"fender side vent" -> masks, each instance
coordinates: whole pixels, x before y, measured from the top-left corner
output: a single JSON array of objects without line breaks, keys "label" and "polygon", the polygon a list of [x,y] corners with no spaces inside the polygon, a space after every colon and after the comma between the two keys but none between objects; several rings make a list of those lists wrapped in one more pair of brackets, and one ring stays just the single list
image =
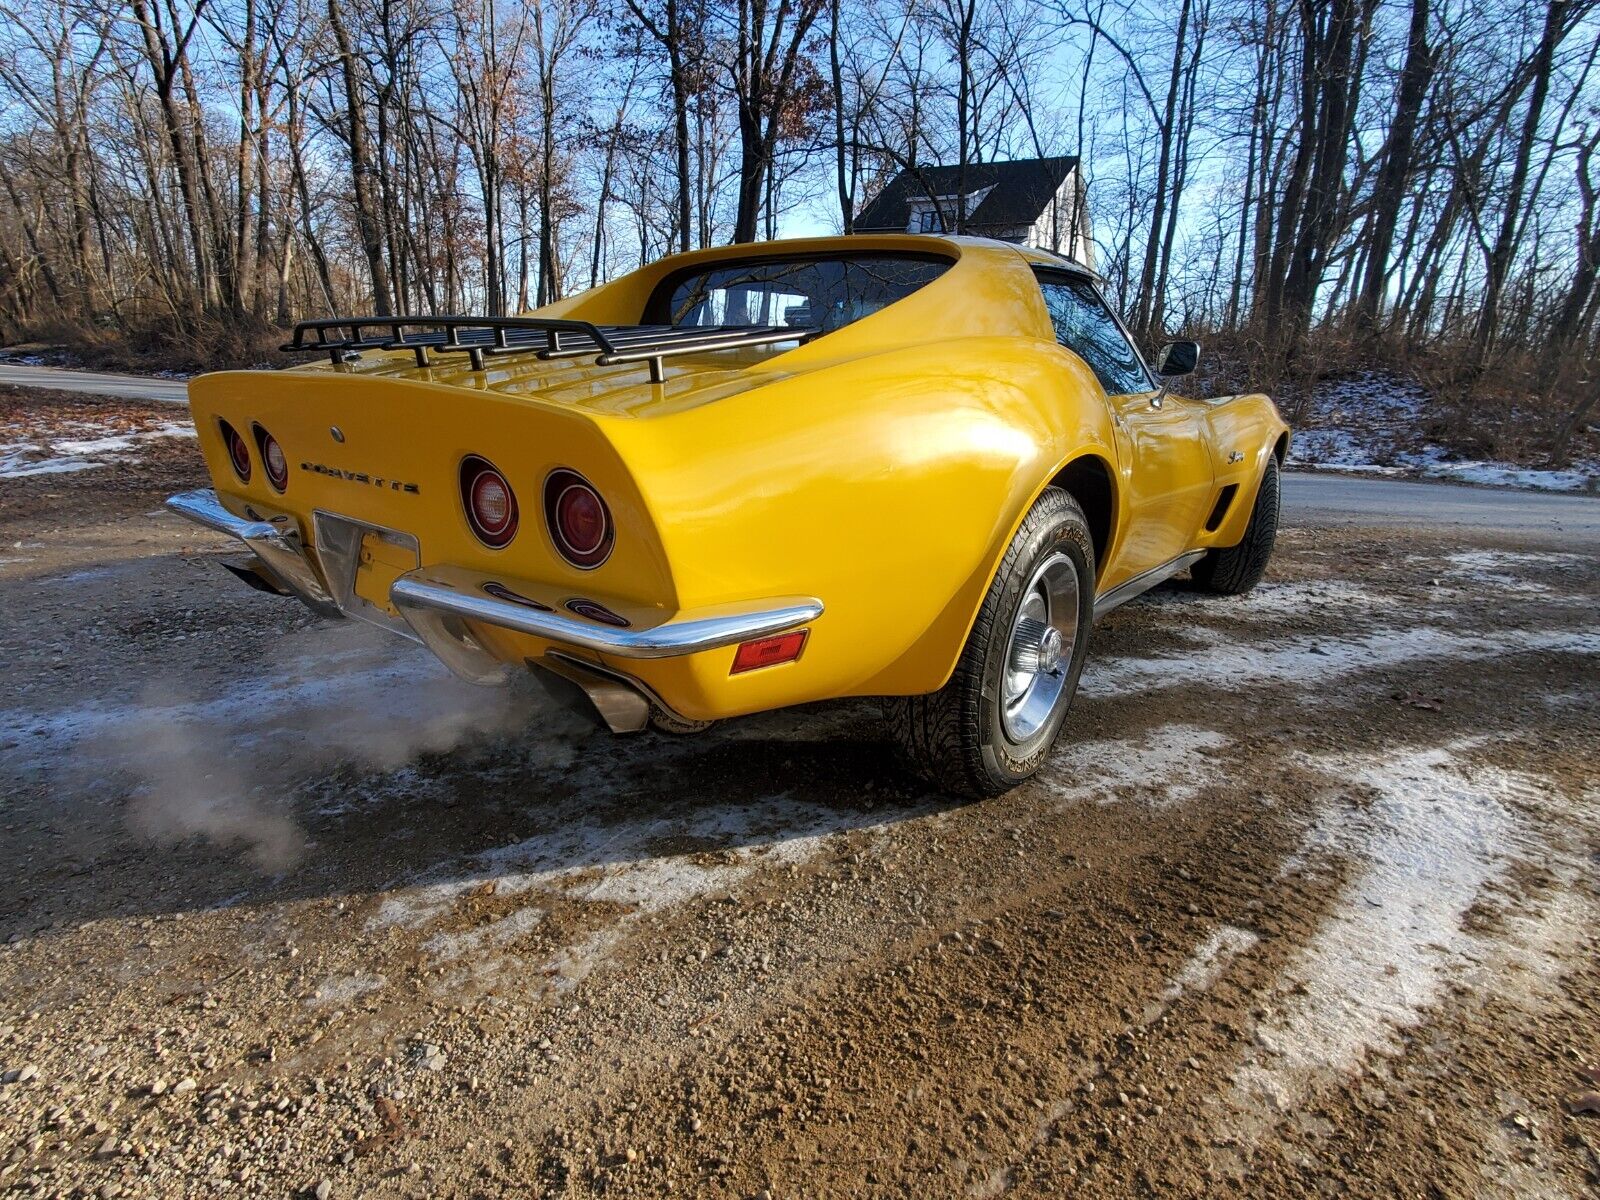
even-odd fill
[{"label": "fender side vent", "polygon": [[1234,483],[1226,485],[1220,492],[1213,509],[1205,525],[1205,531],[1209,533],[1215,532],[1220,526],[1227,514],[1238,491],[1238,484]]}]

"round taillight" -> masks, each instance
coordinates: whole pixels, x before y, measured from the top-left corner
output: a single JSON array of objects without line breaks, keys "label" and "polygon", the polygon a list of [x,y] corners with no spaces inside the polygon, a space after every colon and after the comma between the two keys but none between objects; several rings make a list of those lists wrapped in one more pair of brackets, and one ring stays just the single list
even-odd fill
[{"label": "round taillight", "polygon": [[544,495],[547,522],[556,548],[569,563],[582,569],[592,569],[602,564],[609,556],[614,544],[614,532],[608,508],[595,488],[575,472],[563,469],[552,472],[545,482]]},{"label": "round taillight", "polygon": [[231,425],[224,421],[219,424],[231,464],[241,482],[249,483],[252,472],[252,464],[247,444],[243,438]]},{"label": "round taillight", "polygon": [[266,476],[275,490],[282,492],[286,489],[289,473],[288,461],[280,445],[270,433],[258,426],[254,428],[258,447],[264,465]]},{"label": "round taillight", "polygon": [[518,518],[518,509],[513,491],[504,476],[486,460],[475,456],[470,456],[461,463],[461,482],[464,506],[469,523],[477,537],[487,545],[497,548],[507,545],[515,535]]}]

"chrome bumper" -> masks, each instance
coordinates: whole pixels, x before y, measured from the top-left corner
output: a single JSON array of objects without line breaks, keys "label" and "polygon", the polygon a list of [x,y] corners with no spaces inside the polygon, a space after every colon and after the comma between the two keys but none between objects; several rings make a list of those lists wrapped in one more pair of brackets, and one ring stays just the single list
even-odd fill
[{"label": "chrome bumper", "polygon": [[483,590],[486,583],[505,593],[505,583],[457,568],[441,566],[420,567],[397,578],[388,593],[406,628],[354,595],[354,580],[360,555],[351,549],[348,529],[394,535],[379,528],[319,511],[312,516],[320,539],[315,555],[288,520],[278,523],[236,517],[222,506],[213,490],[205,489],[172,496],[166,506],[205,527],[237,538],[255,553],[269,578],[323,615],[356,617],[411,636],[428,647],[456,674],[475,683],[504,682],[513,668],[490,653],[472,633],[469,622],[534,636],[567,648],[625,659],[656,659],[694,654],[799,628],[821,616],[824,604],[814,598],[790,598],[683,611],[649,628],[618,628],[540,607],[502,599]]},{"label": "chrome bumper", "polygon": [[272,581],[296,596],[321,615],[338,617],[341,613],[312,563],[297,529],[288,526],[281,528],[269,522],[237,517],[222,506],[213,490],[201,489],[172,496],[165,502],[168,508],[209,529],[235,537],[254,553]]},{"label": "chrome bumper", "polygon": [[680,613],[660,625],[644,629],[619,628],[508,602],[481,592],[481,582],[470,573],[446,568],[428,568],[397,578],[390,592],[391,601],[415,625],[416,614],[435,613],[481,622],[596,653],[630,659],[655,659],[679,656],[732,645],[797,628],[817,618],[824,608],[819,600],[793,599]]}]

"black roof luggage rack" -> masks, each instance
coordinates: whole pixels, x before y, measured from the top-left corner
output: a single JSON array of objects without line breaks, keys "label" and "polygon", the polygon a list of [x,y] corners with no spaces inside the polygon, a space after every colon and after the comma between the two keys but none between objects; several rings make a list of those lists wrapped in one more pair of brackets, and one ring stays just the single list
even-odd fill
[{"label": "black roof luggage rack", "polygon": [[678,355],[806,340],[820,332],[813,328],[758,325],[682,326],[658,325],[601,325],[570,319],[451,315],[427,317],[335,317],[296,323],[291,341],[282,345],[283,352],[326,352],[335,365],[346,362],[346,355],[366,349],[413,351],[418,367],[429,367],[433,353],[467,353],[473,370],[483,370],[487,356],[534,353],[541,359],[594,356],[599,366],[647,361],[652,382],[664,382],[664,359]]}]

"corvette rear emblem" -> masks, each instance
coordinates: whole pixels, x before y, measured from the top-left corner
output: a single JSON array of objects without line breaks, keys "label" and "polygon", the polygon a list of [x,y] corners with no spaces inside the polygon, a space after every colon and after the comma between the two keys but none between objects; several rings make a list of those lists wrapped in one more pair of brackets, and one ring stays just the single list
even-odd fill
[{"label": "corvette rear emblem", "polygon": [[420,489],[416,484],[360,472],[356,472],[305,461],[299,464],[301,470],[329,477],[390,490],[412,494],[419,494]]}]

